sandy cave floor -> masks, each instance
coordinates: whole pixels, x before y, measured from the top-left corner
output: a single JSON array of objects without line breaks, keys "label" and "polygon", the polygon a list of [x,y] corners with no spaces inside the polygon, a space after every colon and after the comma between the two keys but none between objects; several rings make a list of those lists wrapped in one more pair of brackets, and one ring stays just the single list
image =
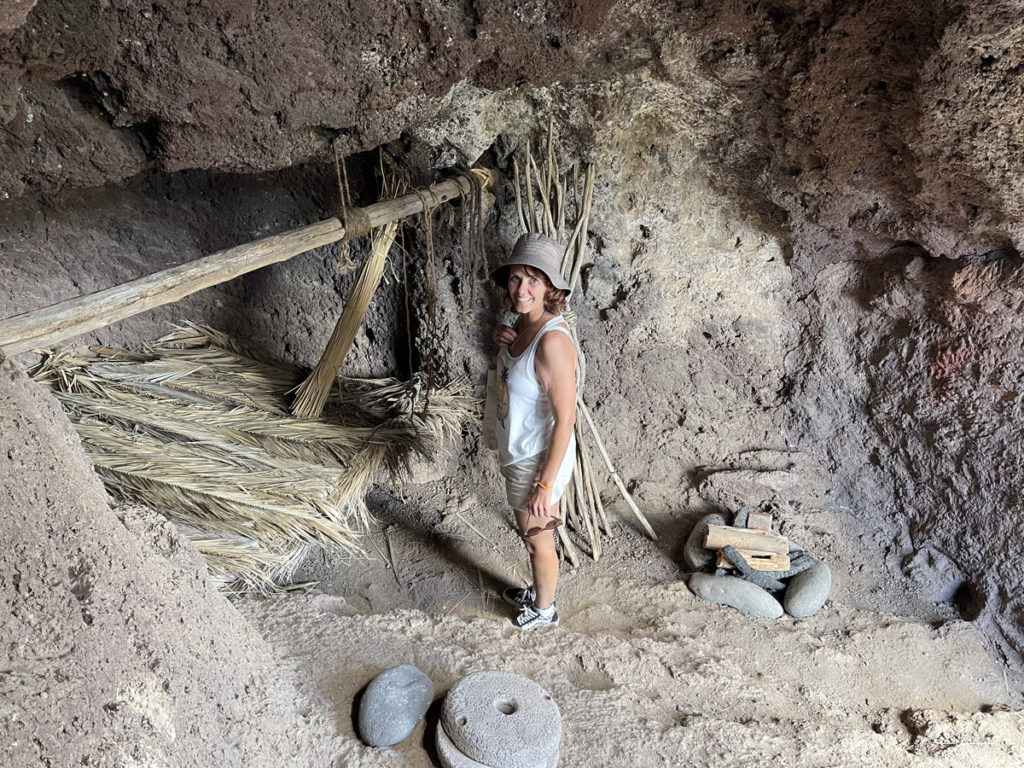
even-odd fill
[{"label": "sandy cave floor", "polygon": [[[561,765],[729,765],[860,766],[1019,766],[1024,756],[1022,676],[999,661],[972,623],[958,619],[952,606],[918,601],[902,580],[888,576],[881,564],[881,537],[839,510],[809,513],[794,522],[808,534],[802,543],[827,560],[835,573],[832,599],[820,614],[804,620],[761,621],[695,599],[682,580],[680,552],[694,515],[681,513],[652,520],[661,537],[652,543],[618,510],[601,561],[563,568],[559,594],[560,628],[527,634],[514,629],[497,591],[510,583],[523,583],[527,565],[495,491],[486,488],[466,489],[453,479],[439,483],[373,492],[369,500],[377,521],[366,542],[366,558],[315,558],[300,576],[320,580],[310,591],[235,601],[239,610],[274,646],[304,694],[336,728],[337,766],[439,766],[433,742],[442,695],[466,673],[487,669],[511,670],[536,680],[553,694],[563,714]],[[436,702],[411,738],[391,749],[367,749],[358,739],[354,725],[361,690],[380,671],[401,663],[414,663],[433,679]]]}]

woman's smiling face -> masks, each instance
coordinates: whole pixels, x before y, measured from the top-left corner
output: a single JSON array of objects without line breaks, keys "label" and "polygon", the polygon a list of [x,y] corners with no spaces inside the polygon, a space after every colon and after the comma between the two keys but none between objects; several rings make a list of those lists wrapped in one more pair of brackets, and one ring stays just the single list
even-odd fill
[{"label": "woman's smiling face", "polygon": [[543,311],[547,287],[546,281],[543,274],[522,265],[513,265],[509,270],[508,290],[515,311],[524,314],[529,314],[537,308]]}]

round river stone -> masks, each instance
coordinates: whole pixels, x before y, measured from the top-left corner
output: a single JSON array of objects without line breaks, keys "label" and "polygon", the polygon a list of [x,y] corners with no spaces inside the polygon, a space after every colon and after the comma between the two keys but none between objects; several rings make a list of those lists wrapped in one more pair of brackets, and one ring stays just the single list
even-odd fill
[{"label": "round river stone", "polygon": [[711,513],[701,518],[697,521],[688,537],[683,550],[683,559],[686,566],[692,570],[702,570],[707,567],[715,556],[715,552],[702,546],[707,533],[709,524],[722,526],[726,525],[724,516],[717,513]]},{"label": "round river stone", "polygon": [[823,562],[818,562],[807,570],[796,575],[789,581],[784,596],[784,605],[786,613],[796,618],[805,618],[818,612],[824,605],[830,593],[832,580],[829,566]]},{"label": "round river stone", "polygon": [[364,742],[370,746],[381,747],[394,745],[408,737],[425,714],[433,699],[434,687],[431,681],[421,670],[411,665],[402,665],[385,670],[369,684],[361,701],[358,722],[359,732]]},{"label": "round river stone", "polygon": [[690,574],[687,584],[690,590],[698,597],[712,603],[730,606],[748,615],[759,618],[774,619],[783,616],[783,606],[764,589],[741,578],[730,576],[720,576],[700,573]]}]

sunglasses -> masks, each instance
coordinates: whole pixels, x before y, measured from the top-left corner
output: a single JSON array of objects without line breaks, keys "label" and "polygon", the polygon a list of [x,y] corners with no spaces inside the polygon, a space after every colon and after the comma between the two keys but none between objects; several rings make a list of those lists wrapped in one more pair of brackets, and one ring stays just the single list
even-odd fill
[{"label": "sunglasses", "polygon": [[528,537],[547,531],[556,529],[562,525],[563,521],[557,518],[551,518],[544,526],[535,526],[528,528],[525,535]]}]

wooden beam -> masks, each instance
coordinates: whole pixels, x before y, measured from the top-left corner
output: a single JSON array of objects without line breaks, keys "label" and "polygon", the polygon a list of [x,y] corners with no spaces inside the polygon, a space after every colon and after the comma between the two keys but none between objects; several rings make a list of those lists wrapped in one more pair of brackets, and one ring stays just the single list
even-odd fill
[{"label": "wooden beam", "polygon": [[[173,302],[198,291],[328,244],[353,238],[385,223],[402,219],[422,211],[425,203],[432,208],[470,192],[472,183],[462,175],[442,182],[425,190],[349,211],[348,219],[363,226],[357,231],[348,231],[336,217],[238,246],[107,289],[5,319],[0,321],[0,351],[8,357],[37,348],[50,346],[61,340],[86,333],[162,305]],[[485,188],[493,182],[489,171],[473,169],[483,180]]]}]

